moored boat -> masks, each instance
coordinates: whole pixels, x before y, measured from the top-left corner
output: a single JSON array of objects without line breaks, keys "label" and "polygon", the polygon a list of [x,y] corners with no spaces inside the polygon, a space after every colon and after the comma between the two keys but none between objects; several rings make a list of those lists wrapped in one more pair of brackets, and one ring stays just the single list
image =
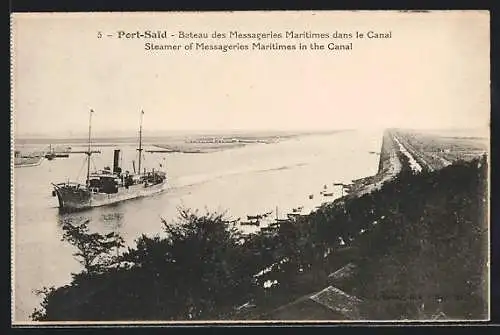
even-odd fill
[{"label": "moored boat", "polygon": [[69,153],[71,149],[70,147],[60,150],[56,150],[51,146],[53,145],[49,145],[49,149],[45,155],[43,156],[48,160],[52,160],[55,158],[67,158],[69,157]]},{"label": "moored boat", "polygon": [[244,226],[260,226],[260,221],[257,219],[254,220],[244,221],[243,220],[240,224]]}]

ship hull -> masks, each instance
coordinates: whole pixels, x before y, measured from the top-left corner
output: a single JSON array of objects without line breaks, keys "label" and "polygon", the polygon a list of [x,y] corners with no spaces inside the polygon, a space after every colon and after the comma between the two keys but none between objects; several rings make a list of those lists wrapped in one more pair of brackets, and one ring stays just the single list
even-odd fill
[{"label": "ship hull", "polygon": [[74,185],[70,186],[64,185],[55,185],[54,190],[58,199],[60,210],[66,212],[83,210],[91,208],[104,206],[113,204],[128,200],[155,195],[165,190],[166,182],[154,185],[146,186],[142,184],[132,185],[127,188],[123,187],[119,188],[117,193],[112,193],[108,194],[104,193],[95,193],[88,190],[83,186]]}]

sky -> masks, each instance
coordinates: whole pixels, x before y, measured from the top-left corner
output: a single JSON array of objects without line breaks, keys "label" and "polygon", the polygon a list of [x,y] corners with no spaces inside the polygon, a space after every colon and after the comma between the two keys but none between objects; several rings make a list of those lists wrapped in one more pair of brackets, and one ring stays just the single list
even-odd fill
[{"label": "sky", "polygon": [[[87,133],[90,108],[94,110],[92,128],[95,135],[135,134],[139,123],[140,111],[144,109],[144,129],[151,134],[197,130],[217,131],[252,130],[303,130],[308,131],[353,128],[453,128],[488,127],[490,110],[489,71],[489,14],[484,11],[449,11],[425,13],[369,12],[345,12],[145,13],[62,13],[12,14],[12,102],[14,132],[16,137],[45,136],[79,136]],[[391,39],[329,40],[325,43],[353,43],[352,51],[265,51],[227,52],[145,51],[144,40],[115,38],[118,30],[128,31],[163,30],[176,35],[179,31],[205,32],[237,30],[241,32],[283,32],[287,30],[321,32],[391,32]],[[149,42],[184,44],[194,40],[171,38]],[[309,44],[311,40],[283,40],[272,42]],[[115,37],[96,38],[99,31]],[[231,44],[239,41],[226,39],[218,42]],[[197,42],[218,43],[213,40]]]}]

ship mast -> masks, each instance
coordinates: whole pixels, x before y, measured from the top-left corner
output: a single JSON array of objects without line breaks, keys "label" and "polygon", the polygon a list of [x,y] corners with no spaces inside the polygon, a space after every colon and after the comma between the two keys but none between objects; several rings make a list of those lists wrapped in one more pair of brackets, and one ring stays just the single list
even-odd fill
[{"label": "ship mast", "polygon": [[142,109],[141,111],[140,120],[139,139],[139,148],[137,149],[139,153],[138,164],[138,170],[139,176],[141,173],[141,168],[142,150],[142,127],[144,111]]},{"label": "ship mast", "polygon": [[92,152],[91,151],[91,128],[92,114],[95,112],[91,109],[90,111],[89,122],[88,142],[88,150],[86,153],[88,157],[87,158],[87,175],[86,182],[87,186],[89,185],[90,171],[90,157]]}]

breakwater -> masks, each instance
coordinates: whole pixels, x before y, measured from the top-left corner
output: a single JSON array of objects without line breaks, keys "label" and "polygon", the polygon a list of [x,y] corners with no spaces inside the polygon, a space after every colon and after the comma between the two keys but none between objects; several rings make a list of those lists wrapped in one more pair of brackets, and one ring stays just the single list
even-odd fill
[{"label": "breakwater", "polygon": [[386,130],[383,135],[382,145],[381,146],[380,153],[379,166],[378,170],[377,175],[395,176],[402,168],[402,164],[398,156],[399,149],[397,144],[394,139],[394,133],[390,130]]},{"label": "breakwater", "polygon": [[380,148],[378,169],[375,175],[355,180],[348,187],[349,194],[346,196],[349,198],[358,197],[378,189],[386,182],[394,178],[402,169],[402,163],[399,157],[399,149],[397,144],[394,139],[394,135],[391,130],[386,130],[383,134],[382,144]]}]

